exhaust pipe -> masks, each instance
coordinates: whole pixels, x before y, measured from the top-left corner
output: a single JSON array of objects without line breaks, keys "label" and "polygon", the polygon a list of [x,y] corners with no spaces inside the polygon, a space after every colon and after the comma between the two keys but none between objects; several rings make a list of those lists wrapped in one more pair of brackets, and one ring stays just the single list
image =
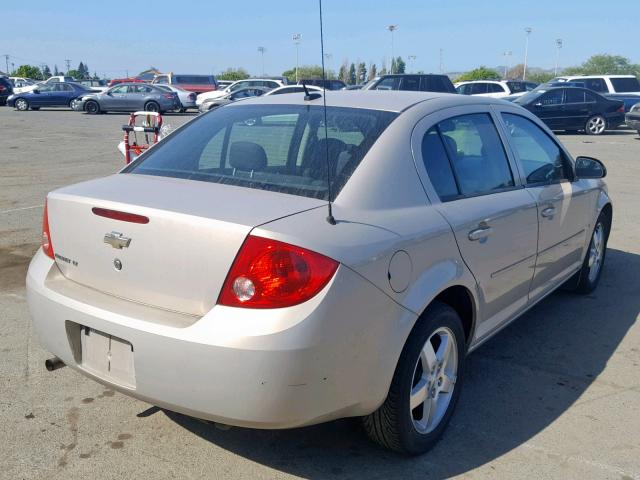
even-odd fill
[{"label": "exhaust pipe", "polygon": [[50,372],[55,370],[66,366],[64,362],[60,359],[57,357],[53,357],[51,358],[50,358],[45,361],[45,365],[46,369]]}]

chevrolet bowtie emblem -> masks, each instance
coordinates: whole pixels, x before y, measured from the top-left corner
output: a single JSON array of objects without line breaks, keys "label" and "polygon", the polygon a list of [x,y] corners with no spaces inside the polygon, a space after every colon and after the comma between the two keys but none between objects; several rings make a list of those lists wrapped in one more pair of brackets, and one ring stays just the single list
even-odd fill
[{"label": "chevrolet bowtie emblem", "polygon": [[112,232],[105,234],[103,242],[108,244],[117,249],[128,248],[131,242],[131,238],[126,237],[121,233],[113,231]]}]

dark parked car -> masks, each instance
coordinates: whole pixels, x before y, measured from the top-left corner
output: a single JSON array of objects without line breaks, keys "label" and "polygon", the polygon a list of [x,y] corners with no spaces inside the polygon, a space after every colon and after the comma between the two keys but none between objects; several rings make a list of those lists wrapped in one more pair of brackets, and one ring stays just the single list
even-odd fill
[{"label": "dark parked car", "polygon": [[638,131],[638,134],[640,134],[640,103],[633,105],[625,117],[626,121],[626,125],[630,128],[632,128]]},{"label": "dark parked car", "polygon": [[556,87],[548,90],[540,89],[532,91],[516,99],[514,103],[519,104],[539,117],[550,129],[555,130],[577,131],[582,130],[591,135],[600,135],[607,129],[613,129],[625,122],[623,102],[606,98],[588,89],[577,87]]},{"label": "dark parked car", "polygon": [[81,101],[77,106],[76,110],[84,111],[90,114],[105,113],[109,111],[131,112],[138,111],[164,112],[182,109],[178,95],[174,92],[167,92],[147,83],[127,83],[117,85],[102,93],[93,93],[82,97]]},{"label": "dark parked car", "polygon": [[341,90],[347,86],[342,80],[328,79],[325,80],[321,79],[302,79],[297,82],[299,85],[303,84],[317,86],[321,88],[325,88],[328,90]]},{"label": "dark parked car", "polygon": [[425,91],[457,94],[456,90],[448,75],[436,74],[392,74],[379,77],[374,79],[364,86],[362,90],[394,90]]},{"label": "dark parked car", "polygon": [[32,91],[17,93],[9,97],[7,101],[8,105],[22,111],[31,110],[38,110],[42,107],[68,107],[72,109],[76,108],[80,98],[92,91],[79,84],[70,82],[53,82],[48,84],[41,84],[36,86]]},{"label": "dark parked car", "polygon": [[8,78],[4,77],[0,77],[0,105],[6,105],[8,97],[13,94],[13,87],[11,82]]}]

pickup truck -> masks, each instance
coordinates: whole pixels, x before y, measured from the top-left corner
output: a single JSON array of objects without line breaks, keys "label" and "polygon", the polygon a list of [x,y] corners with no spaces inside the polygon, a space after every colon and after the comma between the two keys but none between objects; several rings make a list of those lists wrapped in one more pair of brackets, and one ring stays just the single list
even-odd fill
[{"label": "pickup truck", "polygon": [[552,79],[549,83],[556,84],[561,84],[569,81],[573,86],[580,86],[597,92],[608,98],[621,101],[624,103],[625,112],[629,112],[632,106],[640,102],[640,83],[636,77],[632,75],[581,75],[577,76],[562,76]]}]

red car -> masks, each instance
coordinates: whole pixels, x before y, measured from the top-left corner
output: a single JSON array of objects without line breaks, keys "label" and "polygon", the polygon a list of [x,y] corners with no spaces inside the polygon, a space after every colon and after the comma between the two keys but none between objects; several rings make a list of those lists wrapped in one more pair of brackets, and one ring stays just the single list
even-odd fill
[{"label": "red car", "polygon": [[200,93],[216,90],[218,86],[215,76],[211,75],[183,74],[177,74],[170,73],[166,74],[157,74],[151,84],[162,84],[175,86],[191,92]]},{"label": "red car", "polygon": [[113,79],[109,81],[108,86],[109,87],[122,83],[131,83],[129,82],[138,83],[148,83],[143,80],[136,78],[130,77],[128,78],[123,78]]}]

